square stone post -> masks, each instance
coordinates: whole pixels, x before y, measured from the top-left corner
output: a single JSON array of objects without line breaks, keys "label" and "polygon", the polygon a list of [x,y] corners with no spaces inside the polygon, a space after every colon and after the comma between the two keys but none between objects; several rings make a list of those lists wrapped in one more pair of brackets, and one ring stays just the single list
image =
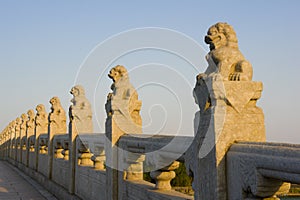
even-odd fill
[{"label": "square stone post", "polygon": [[20,128],[22,121],[20,117],[19,116],[16,120],[15,131],[15,144],[14,155],[13,160],[17,161],[18,159],[18,150],[19,150],[21,145],[20,144]]},{"label": "square stone post", "polygon": [[105,125],[106,143],[105,141],[106,163],[106,195],[108,200],[117,200],[123,198],[118,194],[123,191],[122,188],[118,188],[119,186],[119,182],[124,179],[124,174],[123,169],[119,163],[122,161],[122,156],[120,159],[117,155],[124,155],[123,149],[118,146],[118,141],[121,136],[125,134],[131,134],[142,133],[142,123],[141,118],[139,113],[141,106],[141,101],[138,100],[138,95],[134,88],[129,81],[129,79],[126,68],[119,65],[113,68],[112,68],[108,76],[114,81],[111,87],[113,92],[108,94],[107,101],[105,106],[107,114],[107,117]]},{"label": "square stone post", "polygon": [[66,120],[66,116],[65,112],[60,103],[60,101],[58,97],[54,97],[50,99],[50,104],[52,105],[50,114],[49,115],[48,137],[48,179],[52,179],[53,162],[54,156],[54,150],[53,139],[54,135],[61,134],[66,134],[67,132]]},{"label": "square stone post", "polygon": [[216,80],[211,77],[206,79],[204,84],[195,89],[198,100],[204,97],[209,97],[206,105],[201,112],[199,128],[194,142],[195,148],[193,152],[195,162],[192,170],[194,175],[194,181],[193,185],[195,190],[195,199],[208,199],[227,200],[226,165],[226,153],[232,144],[239,141],[265,141],[265,134],[264,117],[262,109],[256,106],[256,102],[260,97],[262,89],[262,82],[256,82],[247,81],[239,82],[235,82]]},{"label": "square stone post", "polygon": [[72,104],[69,108],[69,116],[70,120],[69,125],[69,141],[68,150],[69,164],[70,168],[69,181],[69,191],[72,195],[75,190],[75,172],[78,161],[76,149],[76,138],[79,133],[93,133],[92,114],[91,106],[88,100],[85,96],[85,91],[83,87],[79,85],[73,86],[70,92],[73,95],[73,99],[71,99]]},{"label": "square stone post", "polygon": [[208,66],[205,72],[197,76],[197,82],[194,91],[194,95],[196,102],[199,106],[200,120],[194,141],[186,155],[186,163],[187,167],[192,173],[194,177],[193,186],[195,193],[195,200],[224,200],[228,199],[227,194],[226,161],[226,154],[232,144],[239,141],[243,141],[262,142],[266,140],[265,136],[264,115],[262,109],[256,106],[256,102],[260,98],[263,87],[261,82],[252,82],[253,69],[250,62],[247,61],[239,49],[236,34],[233,28],[228,23],[217,23],[209,28],[204,41],[209,45],[210,51],[206,57]]},{"label": "square stone post", "polygon": [[76,148],[76,138],[78,134],[77,130],[75,126],[75,122],[74,121],[70,121],[69,126],[69,162],[70,170],[69,168],[70,173],[69,178],[69,188],[68,188],[70,193],[73,194],[75,190],[75,170],[77,163]]},{"label": "square stone post", "polygon": [[40,104],[36,106],[36,110],[35,123],[34,140],[35,156],[35,169],[38,170],[38,162],[39,158],[40,148],[39,138],[41,134],[46,134],[48,131],[48,115],[43,104]]},{"label": "square stone post", "polygon": [[22,160],[25,160],[25,162],[22,162],[28,167],[29,165],[29,154],[31,150],[31,145],[32,141],[31,141],[33,134],[34,136],[35,126],[35,114],[33,110],[29,110],[27,113],[28,117],[28,119],[26,123],[26,143],[25,158]]}]

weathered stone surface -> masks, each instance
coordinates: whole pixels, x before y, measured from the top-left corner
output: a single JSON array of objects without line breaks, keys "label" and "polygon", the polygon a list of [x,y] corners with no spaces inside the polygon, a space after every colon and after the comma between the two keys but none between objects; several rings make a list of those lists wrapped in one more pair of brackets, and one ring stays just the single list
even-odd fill
[{"label": "weathered stone surface", "polygon": [[20,135],[21,145],[21,149],[26,149],[26,124],[28,117],[24,112],[21,116],[21,120],[22,120],[20,127]]},{"label": "weathered stone surface", "polygon": [[222,80],[243,81],[252,81],[252,67],[250,63],[246,60],[238,48],[238,42],[235,31],[229,24],[225,23],[218,23],[210,27],[205,38],[205,42],[210,45],[210,51],[206,58],[209,65],[205,73],[205,74],[209,75],[213,73],[217,73],[222,76]]},{"label": "weathered stone surface", "polygon": [[275,195],[283,195],[288,193],[290,188],[290,184],[283,181],[286,181],[296,183],[300,182],[299,176],[295,175],[295,171],[299,171],[298,167],[300,162],[298,158],[300,154],[300,145],[295,145],[287,144],[244,142],[246,143],[239,143],[232,145],[227,155],[227,173],[228,195],[228,199],[241,199],[254,198],[258,199],[263,198],[272,198],[276,199]]},{"label": "weathered stone surface", "polygon": [[106,133],[108,134],[113,131],[112,126],[118,129],[118,134],[116,131],[111,135],[112,139],[112,143],[115,143],[121,135],[125,133],[129,133],[133,134],[142,132],[142,121],[141,117],[139,113],[141,108],[141,101],[138,100],[138,95],[136,91],[130,82],[129,79],[126,68],[119,65],[113,68],[112,68],[108,76],[113,80],[113,84],[112,84],[111,88],[113,92],[108,94],[107,101],[105,106],[107,114],[107,122],[113,121],[109,124],[108,124]]},{"label": "weathered stone surface", "polygon": [[28,117],[28,119],[26,123],[26,137],[28,141],[28,144],[27,144],[30,149],[28,150],[33,151],[34,151],[34,147],[33,147],[35,140],[30,136],[33,136],[35,132],[35,114],[33,110],[29,110],[27,113]]},{"label": "weathered stone surface", "polygon": [[43,104],[39,104],[38,106],[37,104],[36,111],[37,111],[35,121],[35,127],[36,139],[40,134],[44,133],[47,133],[48,131],[48,115]]},{"label": "weathered stone surface", "polygon": [[[113,81],[111,88],[113,92],[108,94],[107,99],[105,106],[107,117],[105,125],[105,134],[108,139],[105,145],[106,159],[106,169],[107,198],[117,200],[118,198],[118,188],[118,181],[122,181],[124,175],[122,171],[124,169],[120,169],[118,161],[118,150],[116,144],[120,137],[124,134],[134,134],[142,132],[142,122],[140,114],[141,105],[141,101],[138,100],[138,95],[136,91],[130,82],[127,71],[125,67],[120,65],[118,65],[111,69],[108,75]],[[123,188],[119,188],[121,192]],[[119,170],[122,172],[117,172]]]},{"label": "weathered stone surface", "polygon": [[[51,112],[49,114],[49,126],[47,138],[48,140],[48,150],[47,152],[49,156],[48,159],[48,172],[47,177],[51,179],[53,174],[52,172],[53,166],[53,162],[55,150],[55,146],[53,142],[53,139],[55,135],[63,134],[67,134],[66,117],[66,116],[65,112],[60,103],[60,101],[58,97],[54,97],[50,99],[51,108]],[[61,151],[63,150],[62,148]],[[60,152],[59,155],[61,154]]]},{"label": "weathered stone surface", "polygon": [[66,116],[65,112],[60,103],[60,101],[58,97],[52,97],[50,101],[51,107],[51,111],[49,115],[49,124],[51,132],[56,133],[54,134],[67,133],[66,120]]},{"label": "weathered stone surface", "polygon": [[195,191],[195,199],[210,199],[223,200],[227,199],[226,176],[225,156],[230,146],[234,143],[240,141],[265,141],[265,134],[264,117],[262,109],[256,106],[256,102],[260,98],[262,90],[262,82],[252,82],[252,68],[250,63],[243,57],[238,48],[236,35],[232,27],[225,23],[217,23],[210,28],[205,40],[210,46],[211,50],[207,56],[208,67],[205,73],[197,75],[197,82],[194,91],[195,100],[200,109],[200,120],[194,142],[186,156],[187,166],[192,172],[195,178],[193,184]]},{"label": "weathered stone surface", "polygon": [[92,117],[92,113],[91,106],[88,100],[85,96],[85,92],[83,87],[79,85],[77,85],[72,88],[70,92],[73,96],[73,98],[71,101],[73,105],[70,106],[69,111],[70,122],[74,121],[75,128],[76,128],[78,133],[92,133],[93,131]]},{"label": "weathered stone surface", "polygon": [[176,173],[173,171],[179,167],[179,163],[178,161],[174,161],[173,163],[168,166],[167,166],[162,169],[155,171],[151,172],[150,174],[152,178],[156,181],[156,185],[155,188],[159,190],[171,190],[172,188],[170,182],[170,181],[176,177]]},{"label": "weathered stone surface", "polygon": [[20,148],[20,126],[22,122],[21,118],[19,116],[17,119],[16,117],[15,124],[15,128],[16,142],[16,147],[17,149],[19,145]]},{"label": "weathered stone surface", "polygon": [[28,117],[28,119],[26,123],[26,129],[27,127],[26,135],[27,133],[27,138],[31,136],[32,135],[34,135],[35,125],[35,114],[33,110],[29,110],[27,113]]}]

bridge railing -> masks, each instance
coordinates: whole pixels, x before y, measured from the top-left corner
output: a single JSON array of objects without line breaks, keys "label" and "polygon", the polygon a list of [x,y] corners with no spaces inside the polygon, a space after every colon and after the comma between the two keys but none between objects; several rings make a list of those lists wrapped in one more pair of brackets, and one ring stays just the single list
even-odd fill
[{"label": "bridge railing", "polygon": [[[140,114],[141,104],[136,91],[129,81],[126,69],[122,66],[117,66],[111,70],[110,75],[114,82],[112,86],[112,93],[108,94],[105,106],[107,116],[104,134],[93,133],[91,123],[91,109],[81,86],[75,86],[71,91],[74,97],[69,110],[69,129],[67,130],[67,121],[65,112],[61,106],[57,97],[53,97],[50,101],[52,106],[50,115],[46,114],[42,105],[38,105],[35,120],[35,129],[34,134],[28,132],[31,126],[25,114],[10,123],[0,135],[0,156],[19,168],[37,180],[60,199],[114,200],[139,199],[161,199],[230,200],[271,198],[276,199],[276,195],[286,194],[290,186],[289,182],[294,183],[300,183],[300,145],[265,143],[265,136],[264,117],[262,109],[256,106],[256,102],[260,98],[262,90],[262,83],[249,80],[239,81],[223,80],[219,73],[197,76],[197,82],[194,91],[195,98],[199,106],[200,121],[195,137],[152,135],[143,135],[141,118]],[[183,162],[188,172],[193,178],[194,197],[172,190],[170,182],[176,175],[174,171],[179,165],[178,161]],[[143,175],[149,172],[155,183],[151,183],[144,180]]]},{"label": "bridge railing", "polygon": [[274,195],[282,195],[288,193],[290,187],[290,183],[295,183],[300,184],[300,145],[273,143],[254,143],[249,142],[245,143],[240,143],[232,145],[227,155],[227,161],[228,199],[242,199],[246,197],[257,196],[255,197],[265,198]]}]

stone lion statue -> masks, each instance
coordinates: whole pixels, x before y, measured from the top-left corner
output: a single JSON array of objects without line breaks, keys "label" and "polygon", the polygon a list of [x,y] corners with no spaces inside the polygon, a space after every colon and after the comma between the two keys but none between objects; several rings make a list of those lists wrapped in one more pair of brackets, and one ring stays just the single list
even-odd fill
[{"label": "stone lion statue", "polygon": [[243,55],[240,51],[238,47],[238,42],[236,34],[233,28],[229,24],[225,23],[217,23],[208,29],[207,35],[205,37],[205,42],[210,46],[210,51],[206,57],[207,61],[209,65],[205,73],[206,74],[200,74],[199,79],[203,76],[210,75],[213,73],[218,73],[222,76],[223,80],[236,81],[251,81],[253,72],[251,64],[245,59]]},{"label": "stone lion statue", "polygon": [[28,109],[27,116],[28,114],[28,119],[26,123],[27,131],[27,137],[32,135],[34,134],[35,122],[35,115],[34,110],[30,109],[29,111]]},{"label": "stone lion statue", "polygon": [[69,113],[70,121],[74,120],[76,128],[79,133],[92,133],[93,131],[92,117],[92,113],[91,106],[88,100],[85,96],[85,91],[83,87],[79,85],[73,86],[70,92],[73,96],[74,97],[70,100],[73,105],[71,105],[69,109]]},{"label": "stone lion statue", "polygon": [[[130,82],[129,79],[127,71],[125,67],[121,65],[118,65],[113,68],[110,71],[108,75],[113,81],[111,88],[113,92],[108,94],[107,98],[107,102],[109,102],[113,99],[115,103],[116,104],[112,104],[106,103],[106,109],[108,117],[112,114],[112,110],[117,111],[115,110],[119,110],[124,116],[128,111],[132,121],[137,125],[140,126],[142,125],[142,121],[141,117],[139,113],[141,108],[141,101],[138,100],[138,95],[136,91]],[[119,107],[115,106],[118,105]],[[124,109],[123,111],[121,110]]]},{"label": "stone lion statue", "polygon": [[66,115],[64,110],[61,105],[60,101],[58,97],[54,97],[50,99],[51,109],[51,113],[50,111],[49,118],[50,128],[57,133],[67,133],[66,120]]},{"label": "stone lion statue", "polygon": [[36,133],[40,134],[41,133],[47,133],[48,131],[48,115],[45,109],[45,106],[42,104],[40,104],[36,106],[36,111],[37,111],[35,119],[35,123]]}]

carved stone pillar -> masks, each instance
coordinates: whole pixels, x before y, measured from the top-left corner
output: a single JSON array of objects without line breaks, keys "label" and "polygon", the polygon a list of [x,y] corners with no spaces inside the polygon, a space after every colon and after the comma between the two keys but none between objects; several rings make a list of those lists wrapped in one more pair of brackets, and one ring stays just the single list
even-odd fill
[{"label": "carved stone pillar", "polygon": [[200,120],[193,144],[190,149],[186,154],[186,164],[194,176],[193,188],[195,192],[195,200],[204,199],[227,200],[226,168],[225,157],[230,146],[235,142],[242,141],[262,142],[266,139],[265,134],[264,115],[262,109],[256,106],[256,102],[260,98],[263,87],[262,82],[252,82],[252,69],[251,65],[244,57],[238,48],[236,35],[232,27],[225,23],[218,23],[209,28],[205,41],[210,47],[210,51],[207,56],[208,66],[206,72],[197,76],[197,82],[194,91],[195,100],[200,109]]},{"label": "carved stone pillar", "polygon": [[49,120],[48,139],[48,153],[49,159],[48,163],[49,169],[48,179],[52,179],[53,159],[54,153],[53,136],[59,134],[66,134],[67,132],[66,120],[66,116],[65,112],[60,103],[60,101],[58,97],[54,97],[49,100],[51,107],[51,111],[49,114]]},{"label": "carved stone pillar", "polygon": [[10,150],[9,155],[10,158],[14,158],[13,157],[15,146],[16,137],[15,132],[16,121],[15,120],[11,122],[10,125],[9,130],[11,138]]},{"label": "carved stone pillar", "polygon": [[46,154],[47,153],[45,147],[46,149],[46,147],[45,143],[42,148],[41,146],[43,146],[38,142],[40,141],[39,138],[41,134],[45,134],[48,133],[48,115],[43,104],[40,104],[36,106],[35,126],[34,139],[35,157],[36,161],[35,165],[35,169],[38,169],[38,163],[39,153],[44,154]]},{"label": "carved stone pillar", "polygon": [[22,120],[20,127],[20,148],[18,152],[17,158],[18,162],[24,163],[25,165],[25,159],[27,158],[24,158],[26,149],[26,145],[27,141],[26,136],[26,123],[28,119],[28,118],[27,114],[23,113],[21,116],[21,120]]},{"label": "carved stone pillar", "polygon": [[120,137],[124,134],[128,133],[133,134],[138,133],[142,133],[142,121],[139,113],[141,106],[141,101],[138,100],[138,95],[135,89],[130,83],[126,68],[122,66],[118,65],[110,70],[109,76],[113,81],[111,88],[113,93],[109,93],[107,97],[107,101],[105,107],[107,113],[107,117],[105,125],[105,132],[107,140],[105,144],[106,160],[106,170],[107,200],[118,200],[118,182],[122,180],[124,176],[122,171],[120,171],[124,169],[119,169],[118,156],[118,151],[117,143]]},{"label": "carved stone pillar", "polygon": [[34,151],[33,145],[30,145],[33,143],[31,135],[32,136],[34,135],[35,127],[35,114],[33,110],[31,109],[30,111],[29,109],[27,113],[28,117],[28,118],[26,122],[26,128],[25,145],[26,147],[23,152],[23,162],[27,167],[29,164],[29,151],[30,153],[33,149]]},{"label": "carved stone pillar", "polygon": [[[75,168],[78,163],[78,159],[76,156],[76,138],[79,133],[83,134],[86,133],[93,133],[92,114],[91,106],[88,100],[85,96],[85,91],[83,87],[79,85],[73,86],[70,92],[73,96],[71,100],[72,105],[69,108],[69,120],[70,118],[69,127],[69,135],[68,156],[70,165],[70,169],[69,192],[74,194],[75,184]],[[83,156],[84,157],[88,156],[86,151]]]}]

